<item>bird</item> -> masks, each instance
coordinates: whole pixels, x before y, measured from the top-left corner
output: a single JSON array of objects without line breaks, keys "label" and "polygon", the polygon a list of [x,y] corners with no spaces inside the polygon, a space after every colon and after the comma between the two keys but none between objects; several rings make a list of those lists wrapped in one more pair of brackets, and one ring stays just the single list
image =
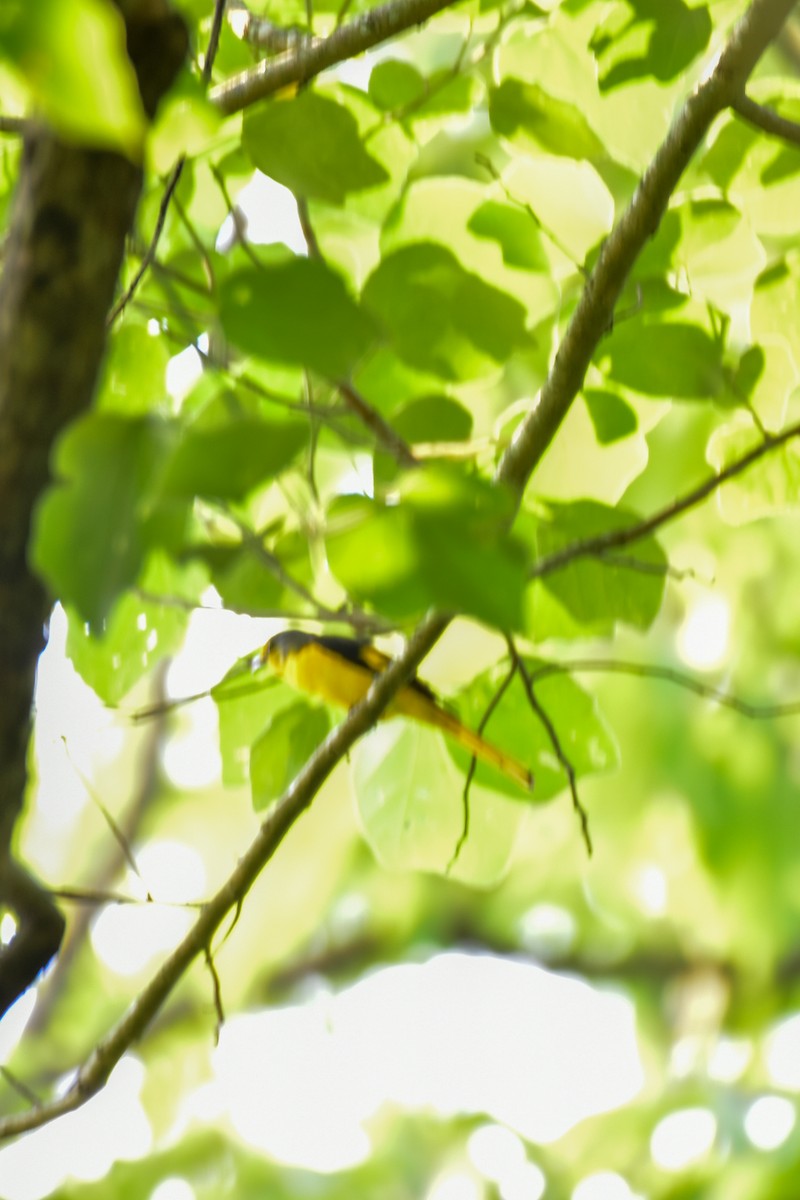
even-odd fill
[{"label": "bird", "polygon": [[[367,640],[338,636],[322,636],[289,629],[274,636],[262,648],[258,656],[259,665],[265,665],[296,690],[319,697],[329,703],[349,709],[362,699],[374,678],[390,664],[391,659]],[[401,688],[384,713],[384,717],[404,716],[418,721],[441,731],[482,761],[496,768],[528,792],[534,788],[534,775],[525,765],[466,726],[442,705],[428,685],[414,677]]]}]

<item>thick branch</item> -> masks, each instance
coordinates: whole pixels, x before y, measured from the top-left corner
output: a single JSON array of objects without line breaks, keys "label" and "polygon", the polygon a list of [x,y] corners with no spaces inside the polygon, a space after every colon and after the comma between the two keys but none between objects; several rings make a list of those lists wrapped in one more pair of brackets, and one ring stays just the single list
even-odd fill
[{"label": "thick branch", "polygon": [[[0,283],[0,636],[0,900],[18,916],[17,934],[0,956],[0,1014],[29,984],[57,947],[63,921],[45,892],[36,895],[34,882],[10,858],[11,836],[25,790],[29,718],[37,658],[42,649],[49,604],[43,585],[28,569],[27,554],[35,503],[48,482],[51,452],[57,436],[90,402],[105,339],[105,316],[114,291],[126,237],[134,215],[141,185],[141,170],[121,155],[65,145],[45,129],[32,126],[26,143]],[[132,10],[128,30],[128,49],[137,71],[146,109],[151,113],[183,60],[187,41],[184,24],[161,4],[150,3],[140,17]]]},{"label": "thick branch", "polygon": [[416,634],[410,639],[401,660],[395,661],[371,686],[368,694],[322,744],[274,807],[230,877],[203,910],[192,929],[135,999],[115,1028],[101,1041],[80,1071],[71,1089],[48,1105],[0,1120],[0,1138],[13,1136],[39,1126],[80,1106],[104,1086],[111,1072],[126,1050],[142,1036],[149,1024],[182,975],[197,957],[204,954],[225,916],[241,902],[298,817],[304,812],[330,773],[356,741],[374,723],[399,688],[412,675],[426,653],[431,636],[442,632],[442,619],[433,617],[424,620]]},{"label": "thick branch", "polygon": [[441,11],[453,5],[454,0],[387,0],[389,1],[360,15],[325,38],[304,40],[294,48],[272,59],[267,59],[212,89],[209,98],[226,114],[235,113],[289,86],[307,81],[328,67],[357,56],[377,44],[423,23]]},{"label": "thick branch", "polygon": [[734,29],[710,74],[700,83],[679,112],[659,151],[646,171],[629,206],[606,241],[563,338],[551,370],[543,386],[535,409],[521,424],[500,465],[499,476],[507,484],[521,493],[581,388],[596,347],[611,325],[614,309],[631,268],[648,240],[654,235],[676,185],[717,114],[740,97],[752,69],[793,8],[796,0],[755,0]]},{"label": "thick branch", "polygon": [[[686,102],[622,219],[609,238],[569,326],[536,410],[522,423],[498,470],[497,480],[521,494],[581,386],[591,356],[612,319],[614,306],[633,262],[658,225],[672,191],[714,116],[742,91],[749,72],[793,6],[793,0],[756,0],[738,24],[710,76]],[[362,733],[369,729],[446,629],[450,618],[433,613],[422,621],[401,655],[372,685],[366,697],[329,736],[276,805],[230,878],[206,907],[192,930],[167,960],[80,1071],[72,1089],[49,1105],[0,1121],[0,1138],[39,1126],[76,1107],[102,1087],[121,1055],[139,1038],[190,964],[204,952],[227,913],[237,906],[296,819],[306,810],[320,786]],[[448,6],[416,0],[411,4],[389,3],[295,57],[290,56],[268,63],[215,90],[214,98],[224,111],[232,112],[289,84],[306,79],[339,59],[351,56]],[[390,14],[403,12],[403,20],[393,28],[387,27]]]}]

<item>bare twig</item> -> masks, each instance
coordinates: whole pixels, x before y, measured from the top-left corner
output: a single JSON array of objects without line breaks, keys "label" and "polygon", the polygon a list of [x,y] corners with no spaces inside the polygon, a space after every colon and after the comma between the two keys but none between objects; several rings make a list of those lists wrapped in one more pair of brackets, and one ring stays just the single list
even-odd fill
[{"label": "bare twig", "polygon": [[624,547],[641,540],[701,503],[724,484],[744,472],[762,458],[800,435],[800,421],[775,434],[769,434],[751,450],[719,472],[711,475],[699,485],[656,512],[651,517],[627,527],[611,530],[570,544],[539,560],[530,572],[530,578],[541,578],[582,558],[593,556],[603,556],[610,550]]},{"label": "bare twig", "polygon": [[389,453],[404,467],[412,467],[417,465],[417,461],[411,449],[401,436],[395,432],[376,409],[374,409],[355,387],[348,380],[337,380],[336,385],[337,389],[351,409],[374,435],[380,446]]},{"label": "bare twig", "polygon": [[216,0],[207,50],[206,50],[202,74],[202,81],[205,86],[210,83],[212,71],[218,48],[219,40],[226,7],[227,0]]},{"label": "bare twig", "polygon": [[[66,738],[62,736],[61,740],[72,767],[94,805],[100,813],[117,845],[120,857],[119,866],[124,861],[136,877],[143,882],[142,877],[131,846],[132,830],[124,831],[107,806],[96,792],[90,781],[74,761],[69,751]],[[145,802],[151,797],[155,778],[155,762],[150,752],[147,753],[148,764],[144,777],[147,781],[146,785],[139,794],[144,796]],[[144,804],[134,803],[133,808],[139,818],[143,810]],[[152,732],[158,740],[161,731],[157,729]],[[129,819],[126,824],[130,825]]]},{"label": "bare twig", "polygon": [[153,233],[144,255],[130,283],[109,312],[106,323],[111,326],[123,312],[132,299],[155,256],[160,238],[165,224],[168,210],[174,193],[180,180],[186,159],[182,157],[174,166],[168,178],[159,208]]},{"label": "bare twig", "polygon": [[160,900],[149,894],[145,897],[136,897],[113,891],[70,887],[48,889],[53,897],[60,900],[89,908],[107,906],[123,906],[144,907],[151,906],[184,909],[197,909],[202,907],[202,901],[178,901]]},{"label": "bare twig", "polygon": [[749,124],[764,133],[781,139],[795,146],[800,146],[800,123],[781,116],[772,109],[755,101],[743,93],[733,102],[732,107],[737,114]]},{"label": "bare twig", "polygon": [[361,14],[346,24],[339,25],[327,38],[312,38],[276,57],[263,61],[212,89],[210,99],[226,114],[235,113],[291,85],[307,81],[328,67],[356,56],[379,43],[425,22],[438,13],[453,5],[454,0],[387,0],[387,2]]},{"label": "bare twig", "polygon": [[638,558],[634,555],[618,554],[611,552],[598,552],[597,557],[603,563],[647,575],[664,576],[681,583],[688,579],[698,581],[698,573],[692,568],[677,568],[668,562],[653,562]]},{"label": "bare twig", "polygon": [[554,752],[566,775],[574,811],[579,818],[582,836],[589,856],[592,856],[592,844],[587,813],[580,800],[577,788],[577,781],[574,767],[564,751],[556,729],[549,715],[536,696],[531,675],[518,652],[513,637],[507,636],[507,642],[512,661],[520,674],[530,706],[544,727]]},{"label": "bare twig", "polygon": [[[155,256],[165,223],[169,207],[181,177],[186,160],[182,156],[175,164],[167,179],[152,236],[141,262],[130,283],[108,314],[107,325],[111,326],[123,312],[133,297]],[[206,85],[210,80],[217,49],[226,0],[216,0],[208,49],[206,53],[202,76],[203,81]]]},{"label": "bare twig", "polygon": [[757,704],[708,684],[688,673],[671,667],[612,659],[569,659],[562,662],[544,663],[531,672],[531,678],[537,680],[560,674],[577,674],[588,673],[619,674],[656,680],[677,686],[698,696],[754,720],[769,720],[800,715],[800,700],[778,703]]},{"label": "bare twig", "polygon": [[212,981],[212,987],[215,1015],[214,1046],[218,1045],[220,1032],[225,1021],[221,984],[209,944],[204,949],[204,959]]},{"label": "bare twig", "polygon": [[242,544],[250,548],[256,556],[283,587],[295,594],[307,603],[313,611],[304,615],[306,619],[333,622],[340,621],[373,633],[386,631],[388,625],[379,618],[349,610],[342,611],[332,609],[318,602],[310,591],[301,583],[288,573],[279,560],[264,544],[262,537],[251,529],[232,512],[226,511],[226,515],[232,520],[239,530],[242,538]]},{"label": "bare twig", "polygon": [[[456,862],[469,834],[470,811],[469,802],[469,792],[477,767],[477,757],[472,755],[462,794],[462,829],[446,868],[446,874],[451,871]],[[482,718],[477,727],[478,734],[482,735],[491,717],[512,681],[517,669],[516,663],[512,660],[509,671],[490,701]]]},{"label": "bare twig", "polygon": [[[374,436],[379,445],[396,459],[402,466],[409,467],[417,465],[416,460],[408,444],[398,435],[381,415],[362,395],[350,381],[342,379],[336,382],[336,388],[351,410]],[[307,245],[309,256],[323,262],[324,257],[311,221],[307,200],[303,197],[297,197],[297,209],[302,232]]]}]

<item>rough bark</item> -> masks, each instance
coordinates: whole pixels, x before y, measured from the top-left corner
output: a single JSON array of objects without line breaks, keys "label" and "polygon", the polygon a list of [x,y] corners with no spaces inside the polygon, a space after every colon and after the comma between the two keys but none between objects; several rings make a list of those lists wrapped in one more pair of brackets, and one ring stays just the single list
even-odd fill
[{"label": "rough bark", "polygon": [[[47,894],[13,857],[12,834],[24,800],[30,715],[37,659],[43,647],[50,600],[42,584],[28,568],[27,549],[36,502],[49,480],[52,446],[64,427],[90,405],[105,344],[106,316],[114,293],[127,234],[133,222],[142,182],[141,168],[119,154],[67,145],[45,128],[34,128],[26,140],[0,282],[0,906],[15,913],[17,934],[0,953],[0,1016],[25,989],[58,949],[65,921]],[[123,4],[130,56],[137,73],[145,107],[150,116],[183,62],[187,42],[184,24],[159,0]]]}]

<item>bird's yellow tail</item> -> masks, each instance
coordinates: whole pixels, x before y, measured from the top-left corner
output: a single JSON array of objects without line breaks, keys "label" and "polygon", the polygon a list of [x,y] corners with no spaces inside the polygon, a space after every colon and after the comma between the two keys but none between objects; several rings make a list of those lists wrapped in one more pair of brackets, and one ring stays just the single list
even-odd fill
[{"label": "bird's yellow tail", "polygon": [[526,766],[463,724],[456,716],[425,696],[405,689],[390,707],[390,713],[409,716],[441,730],[479,759],[504,773],[527,791],[534,787],[534,776]]}]

